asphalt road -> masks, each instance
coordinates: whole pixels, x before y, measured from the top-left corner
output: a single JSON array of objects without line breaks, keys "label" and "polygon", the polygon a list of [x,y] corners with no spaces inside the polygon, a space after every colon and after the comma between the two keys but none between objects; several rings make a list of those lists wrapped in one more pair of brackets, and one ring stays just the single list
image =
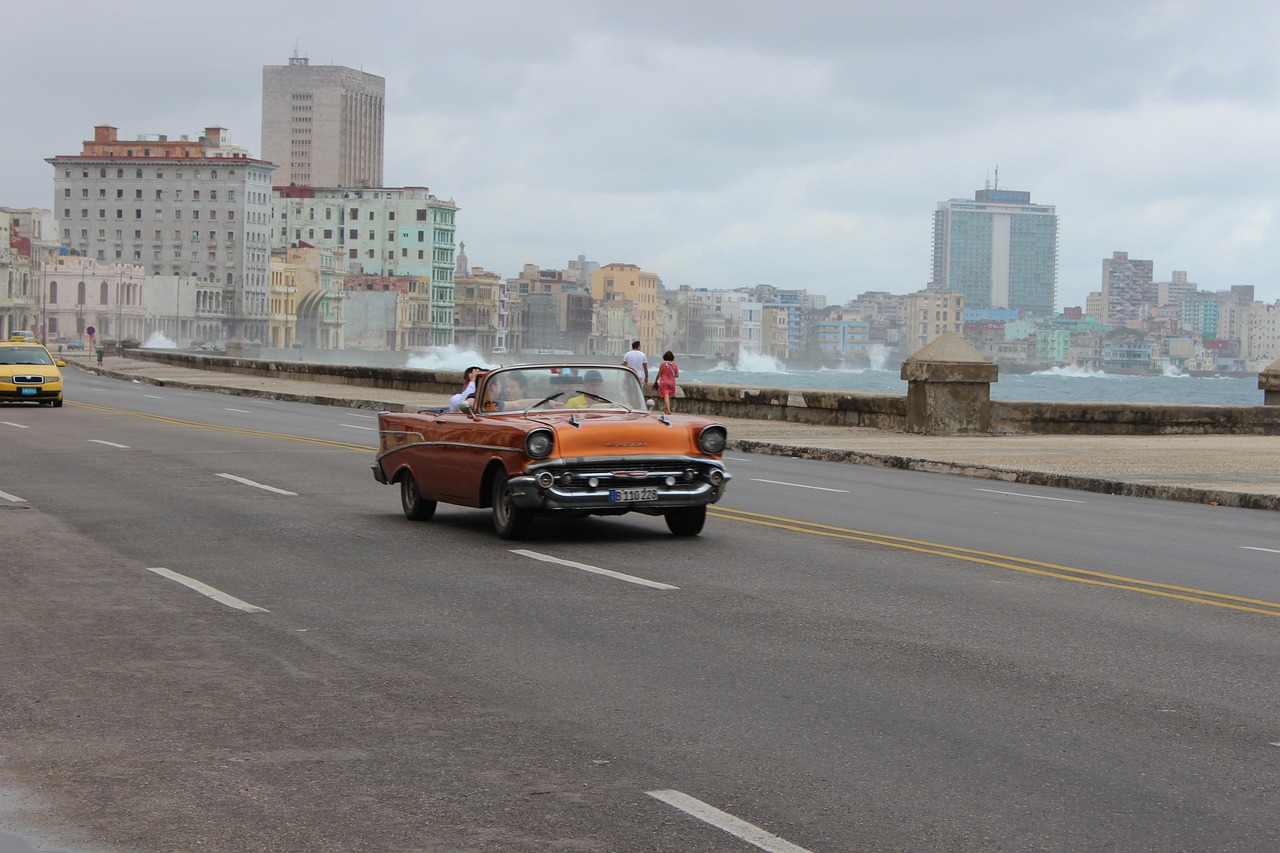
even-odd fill
[{"label": "asphalt road", "polygon": [[730,454],[731,488],[697,539],[672,538],[661,520],[639,516],[541,524],[527,543],[497,540],[486,512],[442,506],[430,524],[404,520],[396,492],[370,476],[375,420],[360,412],[162,388],[72,373],[65,408],[0,407],[0,662],[0,828],[72,851],[499,851],[1280,850],[1280,695],[1280,518],[1274,513],[1115,497],[804,460]]}]

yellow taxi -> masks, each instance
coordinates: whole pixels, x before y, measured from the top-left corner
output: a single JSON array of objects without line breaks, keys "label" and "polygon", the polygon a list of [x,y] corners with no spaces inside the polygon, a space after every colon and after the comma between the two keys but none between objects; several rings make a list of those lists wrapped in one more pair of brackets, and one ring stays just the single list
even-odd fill
[{"label": "yellow taxi", "polygon": [[59,368],[65,366],[65,362],[54,358],[44,346],[30,339],[29,333],[14,333],[9,340],[0,340],[0,402],[32,402],[59,407],[63,406],[63,381]]}]

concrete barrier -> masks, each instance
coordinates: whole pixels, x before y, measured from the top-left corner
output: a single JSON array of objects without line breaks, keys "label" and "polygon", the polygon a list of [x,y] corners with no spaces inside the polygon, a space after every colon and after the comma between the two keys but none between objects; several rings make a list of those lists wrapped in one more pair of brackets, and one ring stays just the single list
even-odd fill
[{"label": "concrete barrier", "polygon": [[[1280,435],[1280,405],[1238,406],[989,401],[988,433],[1000,435],[1043,434],[1124,435],[1235,434]],[[906,395],[857,393],[816,390],[690,383],[680,385],[676,409],[679,413],[833,426],[862,427],[899,431],[908,431],[908,403]],[[460,371],[355,366],[217,356],[168,350],[127,350],[127,356],[191,368],[287,379],[452,395],[463,384]],[[961,423],[973,422],[968,415],[960,415]]]}]

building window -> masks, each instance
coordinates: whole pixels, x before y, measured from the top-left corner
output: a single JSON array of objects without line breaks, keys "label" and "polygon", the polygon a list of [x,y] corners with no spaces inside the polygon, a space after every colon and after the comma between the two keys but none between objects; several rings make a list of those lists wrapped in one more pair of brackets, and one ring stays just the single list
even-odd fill
[{"label": "building window", "polygon": [[108,283],[104,281],[100,285],[100,305],[108,305]]}]

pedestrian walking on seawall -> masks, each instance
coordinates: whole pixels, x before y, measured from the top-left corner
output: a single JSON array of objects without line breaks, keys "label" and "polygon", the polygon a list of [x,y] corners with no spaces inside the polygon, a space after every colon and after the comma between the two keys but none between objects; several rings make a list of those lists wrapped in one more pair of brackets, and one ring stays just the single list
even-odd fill
[{"label": "pedestrian walking on seawall", "polygon": [[649,371],[647,357],[640,347],[640,340],[632,341],[632,349],[623,356],[622,363],[633,371],[641,381],[643,386],[649,383]]},{"label": "pedestrian walking on seawall", "polygon": [[663,361],[658,365],[657,374],[654,386],[662,401],[664,413],[670,415],[672,411],[672,402],[676,389],[676,381],[679,376],[679,369],[672,351],[666,351],[663,356]]}]

